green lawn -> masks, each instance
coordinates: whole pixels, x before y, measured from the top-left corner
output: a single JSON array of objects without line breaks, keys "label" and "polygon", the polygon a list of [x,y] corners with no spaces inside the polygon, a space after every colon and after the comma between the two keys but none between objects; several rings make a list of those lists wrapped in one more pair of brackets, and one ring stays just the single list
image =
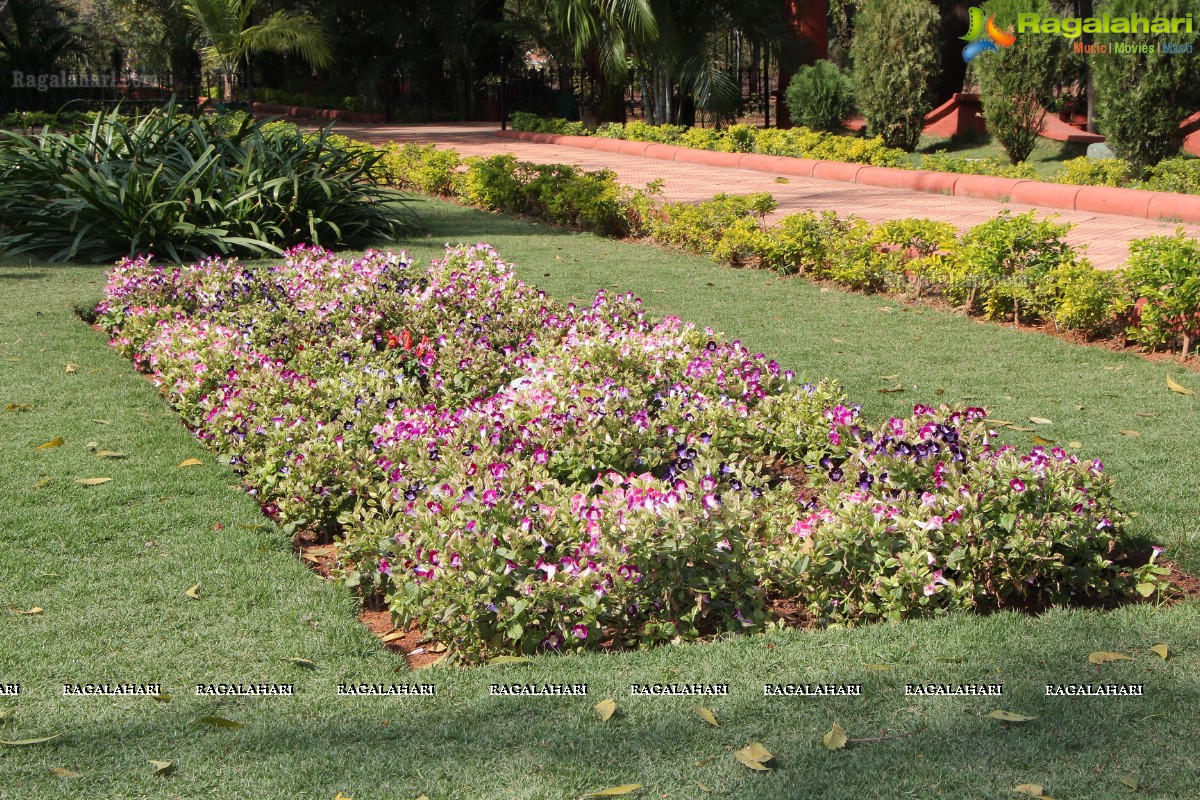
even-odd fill
[{"label": "green lawn", "polygon": [[[1141,797],[1193,798],[1200,794],[1200,761],[1193,741],[1200,730],[1200,604],[1128,607],[1114,612],[1057,611],[1034,619],[1007,613],[808,633],[789,631],[635,654],[544,657],[528,665],[409,673],[357,623],[348,594],[310,573],[221,465],[192,438],[149,385],[70,309],[99,300],[104,268],[14,263],[0,268],[0,487],[0,684],[21,683],[20,697],[0,699],[0,740],[62,735],[44,745],[0,746],[0,798],[327,798],[572,798],[617,784],[643,783],[635,798],[923,797],[1008,798],[1018,783],[1038,783],[1058,799],[1134,796],[1120,779],[1133,777]],[[435,257],[446,243],[489,241],[529,279],[562,300],[587,299],[598,288],[635,291],[655,314],[671,313],[721,330],[811,376],[838,376],[873,417],[941,399],[986,404],[1000,419],[1050,418],[1039,434],[1062,442],[1077,441],[1116,474],[1139,539],[1169,547],[1166,556],[1200,572],[1200,501],[1194,470],[1200,459],[1200,399],[1167,391],[1166,376],[1200,390],[1196,372],[927,310],[906,310],[891,300],[832,292],[765,272],[723,270],[697,258],[560,231],[432,201],[419,202],[430,235],[404,246],[421,260]],[[714,729],[693,714],[691,698],[630,698],[629,683],[729,682],[730,696],[705,699],[722,724]],[[294,682],[295,698],[215,701],[193,695],[196,682]],[[62,683],[161,682],[174,700],[62,697]],[[491,681],[589,683],[587,699],[503,699],[486,694]],[[863,683],[862,698],[764,699],[763,682]],[[402,699],[336,697],[340,682],[436,683],[436,698]],[[1145,683],[1145,698],[1045,698],[1044,683]],[[908,682],[1004,683],[1003,698],[905,698]],[[836,720],[853,739],[916,731],[916,735],[826,752],[817,739]],[[771,773],[750,772],[732,754],[750,741],[762,742],[776,757]],[[980,716],[997,707],[1037,717],[1011,726]],[[1095,667],[1086,660],[1092,650],[1122,651],[1133,659]],[[591,705],[614,697],[619,713],[603,723]],[[195,721],[208,714],[243,724],[230,730]],[[172,775],[155,775],[149,760],[174,762]],[[120,461],[96,457],[90,445],[126,454]],[[1172,648],[1166,662],[1146,650],[1160,642]],[[88,488],[75,480],[111,476],[110,482]],[[1010,441],[1028,446],[1030,434],[1006,433]],[[51,768],[68,768],[79,777],[51,776]],[[61,448],[33,449],[61,435]],[[315,671],[290,662],[294,657],[316,662]],[[201,600],[184,594],[199,582]],[[32,617],[8,611],[44,608]],[[901,382],[904,393],[878,393]]]},{"label": "green lawn", "polygon": [[[975,159],[998,158],[1007,163],[1008,157],[1002,146],[989,134],[970,134],[959,137],[939,137],[922,134],[916,153],[907,156],[912,167],[919,167],[921,154],[941,153],[963,159]],[[1041,179],[1049,178],[1060,170],[1064,161],[1086,155],[1087,145],[1075,142],[1060,142],[1045,138],[1039,138],[1026,163],[1034,168]]]}]

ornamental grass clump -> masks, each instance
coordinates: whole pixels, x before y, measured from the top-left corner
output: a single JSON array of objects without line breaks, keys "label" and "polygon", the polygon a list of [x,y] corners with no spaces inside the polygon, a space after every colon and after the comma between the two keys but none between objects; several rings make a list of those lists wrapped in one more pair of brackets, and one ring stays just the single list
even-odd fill
[{"label": "ornamental grass clump", "polygon": [[416,624],[466,662],[497,654],[645,645],[767,627],[779,600],[803,607],[814,622],[900,619],[959,608],[1038,604],[1084,598],[1130,597],[1138,580],[1109,559],[1124,520],[1101,466],[1058,449],[1021,452],[996,444],[982,409],[916,408],[912,417],[870,426],[834,381],[807,381],[740,344],[671,317],[652,322],[633,296],[599,294],[591,304],[562,306],[521,281],[490,247],[449,248],[444,259],[422,269],[403,254],[373,252],[349,262],[318,248],[295,248],[281,265],[252,267],[224,258],[173,268],[130,259],[113,269],[96,317],[113,334],[113,344],[151,378],[202,439],[228,459],[267,512],[291,531],[320,529],[337,536],[340,578],[364,594],[385,599],[398,626]]},{"label": "ornamental grass clump", "polygon": [[375,183],[378,155],[324,130],[312,135],[290,126],[260,127],[248,116],[235,125],[219,125],[180,114],[169,106],[134,119],[113,113],[97,116],[86,129],[65,133],[0,134],[0,250],[13,255],[30,253],[52,261],[102,261],[148,253],[179,262],[213,255],[278,255],[286,248],[303,242],[348,245],[395,238],[416,229],[416,218],[404,205],[404,195]]}]

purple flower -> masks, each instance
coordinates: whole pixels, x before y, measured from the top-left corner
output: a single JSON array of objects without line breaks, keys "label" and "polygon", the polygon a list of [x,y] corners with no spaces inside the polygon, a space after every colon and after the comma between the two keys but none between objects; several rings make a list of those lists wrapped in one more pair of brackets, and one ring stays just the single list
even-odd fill
[{"label": "purple flower", "polygon": [[1020,480],[1014,477],[1010,482],[1010,487],[1015,491],[1019,493],[1026,491],[1026,485]]},{"label": "purple flower", "polygon": [[575,637],[580,640],[586,640],[588,636],[588,627],[581,623],[574,626],[573,625],[572,632]]}]

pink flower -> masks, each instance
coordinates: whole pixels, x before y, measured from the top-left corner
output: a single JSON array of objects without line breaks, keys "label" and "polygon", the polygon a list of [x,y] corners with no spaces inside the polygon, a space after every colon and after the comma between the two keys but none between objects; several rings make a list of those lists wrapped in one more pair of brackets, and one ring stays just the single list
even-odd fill
[{"label": "pink flower", "polygon": [[924,586],[924,596],[933,596],[937,591],[939,585],[948,585],[948,581],[942,577],[942,570],[938,570],[933,573],[933,578],[930,583]]},{"label": "pink flower", "polygon": [[572,628],[572,632],[575,637],[580,640],[586,640],[588,636],[588,627],[581,623],[582,624],[577,624]]},{"label": "pink flower", "polygon": [[1015,478],[1010,481],[1010,487],[1015,491],[1019,493],[1026,491],[1026,486],[1020,479]]}]

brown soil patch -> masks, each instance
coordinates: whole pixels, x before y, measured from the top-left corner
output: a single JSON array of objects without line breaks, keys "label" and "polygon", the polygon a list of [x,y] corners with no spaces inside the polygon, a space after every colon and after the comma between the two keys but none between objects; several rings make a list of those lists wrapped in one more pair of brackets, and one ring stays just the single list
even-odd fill
[{"label": "brown soil patch", "polygon": [[1167,578],[1170,583],[1176,600],[1184,600],[1189,599],[1200,600],[1200,578],[1182,572],[1174,562],[1162,561],[1160,565],[1171,570]]},{"label": "brown soil patch", "polygon": [[[378,637],[387,649],[395,653],[403,654],[410,670],[426,667],[441,659],[446,651],[445,645],[427,641],[423,633],[414,625],[403,631],[394,627],[381,596],[373,595],[364,599],[363,608],[359,615],[360,621],[374,634]],[[337,566],[337,550],[327,534],[314,531],[300,531],[293,538],[293,549],[313,571],[330,581]]]},{"label": "brown soil patch", "polygon": [[394,628],[388,610],[363,610],[358,616],[365,626],[381,640],[386,648],[395,653],[403,653],[410,671],[429,666],[441,659],[447,650],[444,646],[433,642],[427,642],[423,633],[414,625],[404,631]]}]

